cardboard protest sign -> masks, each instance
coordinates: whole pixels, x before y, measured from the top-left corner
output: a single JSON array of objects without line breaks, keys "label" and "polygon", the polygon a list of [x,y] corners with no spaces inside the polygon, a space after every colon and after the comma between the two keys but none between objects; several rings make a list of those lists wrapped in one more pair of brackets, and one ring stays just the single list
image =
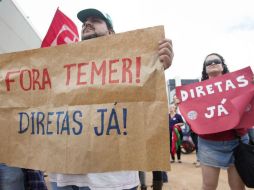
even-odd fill
[{"label": "cardboard protest sign", "polygon": [[234,128],[248,128],[254,125],[254,117],[253,119],[254,111],[254,85],[252,82],[253,73],[250,67],[249,67],[211,79],[197,83],[179,87],[176,88],[176,95],[181,101],[179,106],[182,114],[193,130],[198,134],[206,134],[222,132]]},{"label": "cardboard protest sign", "polygon": [[47,48],[0,55],[0,96],[1,100],[0,107],[0,163],[5,163],[14,166],[44,170],[50,172],[73,173],[102,172],[124,170],[140,170],[144,171],[161,170],[169,170],[169,142],[167,100],[165,86],[164,69],[158,58],[158,41],[164,38],[164,30],[161,26],[102,37],[78,43]]}]

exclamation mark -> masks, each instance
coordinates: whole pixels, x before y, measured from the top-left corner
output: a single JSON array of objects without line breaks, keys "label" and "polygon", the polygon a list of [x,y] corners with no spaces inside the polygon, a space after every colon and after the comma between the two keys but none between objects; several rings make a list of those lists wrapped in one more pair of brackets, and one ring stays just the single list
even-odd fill
[{"label": "exclamation mark", "polygon": [[127,109],[125,108],[123,108],[123,128],[126,130],[122,133],[125,135],[127,135],[127,130],[126,132],[127,124]]},{"label": "exclamation mark", "polygon": [[140,75],[141,61],[141,57],[136,57],[136,83],[140,83]]}]

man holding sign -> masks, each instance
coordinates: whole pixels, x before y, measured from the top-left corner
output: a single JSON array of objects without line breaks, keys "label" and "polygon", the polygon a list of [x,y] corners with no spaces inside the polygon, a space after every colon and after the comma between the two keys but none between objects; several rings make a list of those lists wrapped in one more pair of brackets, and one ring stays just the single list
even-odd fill
[{"label": "man holding sign", "polygon": [[245,187],[234,165],[233,149],[237,146],[239,142],[236,136],[240,136],[244,143],[248,143],[247,127],[250,127],[253,120],[250,116],[253,112],[253,103],[254,85],[252,84],[254,81],[253,74],[250,68],[246,68],[229,74],[229,71],[223,57],[215,52],[207,56],[203,64],[202,78],[202,82],[184,87],[179,87],[177,90],[177,96],[181,98],[180,110],[193,130],[195,132],[199,135],[198,142],[198,157],[201,163],[203,180],[202,187],[203,190],[213,190],[217,189],[220,169],[227,169],[228,175],[228,182],[231,190],[244,190]]},{"label": "man holding sign", "polygon": [[[120,171],[118,172],[96,173],[90,173],[79,175],[52,174],[50,176],[51,185],[53,190],[70,190],[75,189],[90,190],[102,189],[107,190],[118,190],[129,189],[136,190],[139,183],[138,172],[134,171]],[[81,32],[82,40],[86,40],[103,36],[111,35],[115,33],[113,28],[112,21],[109,15],[105,14],[98,10],[94,9],[86,9],[79,12],[77,16],[78,16],[79,20],[83,23]],[[159,58],[165,69],[166,69],[171,65],[173,57],[172,43],[171,40],[165,39],[160,41],[158,45],[158,52]]]}]

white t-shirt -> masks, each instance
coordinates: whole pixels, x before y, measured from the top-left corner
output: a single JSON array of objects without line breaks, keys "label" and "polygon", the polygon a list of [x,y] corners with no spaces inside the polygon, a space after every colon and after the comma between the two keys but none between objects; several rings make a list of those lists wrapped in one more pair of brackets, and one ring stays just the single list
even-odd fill
[{"label": "white t-shirt", "polygon": [[139,181],[138,171],[119,171],[117,172],[95,173],[91,173],[79,175],[67,174],[52,174],[54,173],[49,174],[49,180],[52,182],[56,182],[58,186],[63,187],[61,186],[73,185],[81,187],[88,187],[92,190],[118,190],[129,189],[138,186],[140,182]]}]

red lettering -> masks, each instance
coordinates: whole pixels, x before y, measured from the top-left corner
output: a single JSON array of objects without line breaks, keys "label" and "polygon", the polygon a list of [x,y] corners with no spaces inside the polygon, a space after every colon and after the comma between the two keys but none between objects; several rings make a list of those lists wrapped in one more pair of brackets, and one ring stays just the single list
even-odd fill
[{"label": "red lettering", "polygon": [[92,62],[91,75],[91,84],[94,84],[95,73],[97,76],[101,75],[102,85],[106,84],[105,83],[106,73],[106,61],[104,60],[101,65],[99,69],[97,69],[96,64],[95,62]]},{"label": "red lettering", "polygon": [[70,79],[71,75],[70,77],[71,72],[72,71],[70,71],[72,67],[76,67],[76,64],[67,64],[69,65],[64,65],[64,68],[68,69],[67,70],[66,83],[66,85],[69,85],[70,81]]},{"label": "red lettering", "polygon": [[77,81],[77,85],[84,85],[88,83],[85,81],[81,81],[81,76],[85,76],[86,74],[86,72],[82,72],[81,70],[83,66],[84,67],[88,65],[88,63],[79,63],[78,66]]},{"label": "red lettering", "polygon": [[109,83],[119,83],[119,80],[115,80],[111,79],[114,77],[112,75],[115,73],[117,73],[117,69],[113,69],[113,64],[120,62],[119,61],[119,59],[115,59],[117,60],[110,60],[109,63]]},{"label": "red lettering", "polygon": [[[7,91],[10,91],[10,84],[11,82],[15,82],[15,80],[13,79],[10,79],[10,75],[13,74],[14,74],[18,75],[20,71],[9,71],[11,72],[7,72],[5,79],[5,80]],[[14,78],[16,76],[12,77]]]},{"label": "red lettering", "polygon": [[129,79],[129,81],[127,82],[132,83],[132,71],[131,73],[132,60],[129,58],[123,58],[122,60],[123,64],[122,73],[122,81],[123,83],[126,82],[127,78],[126,80],[127,77],[126,76],[128,73]]},{"label": "red lettering", "polygon": [[43,71],[42,84],[42,88],[40,89],[45,89],[46,84],[48,84],[50,89],[51,89],[51,82],[49,74],[47,69],[45,67]]},{"label": "red lettering", "polygon": [[141,62],[141,57],[136,57],[136,82],[139,83],[140,83],[140,76]]},{"label": "red lettering", "polygon": [[39,70],[35,69],[32,69],[33,75],[33,90],[35,90],[35,84],[37,84],[39,88],[40,89],[41,89],[40,82],[38,81],[40,74],[39,75]]},{"label": "red lettering", "polygon": [[[26,91],[31,90],[32,80],[31,81],[32,77],[31,72],[30,70],[21,70],[20,77],[20,85],[22,89]],[[24,83],[26,80],[24,78],[25,72],[29,73],[28,74],[28,84],[29,82],[28,88],[25,88]]]},{"label": "red lettering", "polygon": [[[46,88],[44,87],[48,84],[50,89],[51,87],[51,82],[49,74],[47,69],[45,68],[44,67],[42,74],[43,72],[42,76],[41,81],[39,80],[41,75],[40,76],[40,72],[38,69],[34,69],[30,70],[26,69],[17,71],[13,71],[7,72],[5,79],[5,80],[7,91],[10,91],[10,84],[14,82],[16,81],[10,77],[12,75],[18,75],[19,79],[18,81],[19,81],[20,88],[25,91],[34,90],[39,89],[37,90],[42,90]],[[14,76],[12,76],[12,78],[16,77]]]},{"label": "red lettering", "polygon": [[[104,60],[100,63],[96,63],[95,61],[86,62],[75,64],[69,64],[65,65],[67,75],[66,78],[66,85],[91,85],[98,84],[103,85],[108,84],[131,83],[140,83],[141,61],[141,56],[133,58],[129,58],[125,57],[126,58],[108,60]],[[77,78],[73,79],[72,75],[77,76]]]}]

